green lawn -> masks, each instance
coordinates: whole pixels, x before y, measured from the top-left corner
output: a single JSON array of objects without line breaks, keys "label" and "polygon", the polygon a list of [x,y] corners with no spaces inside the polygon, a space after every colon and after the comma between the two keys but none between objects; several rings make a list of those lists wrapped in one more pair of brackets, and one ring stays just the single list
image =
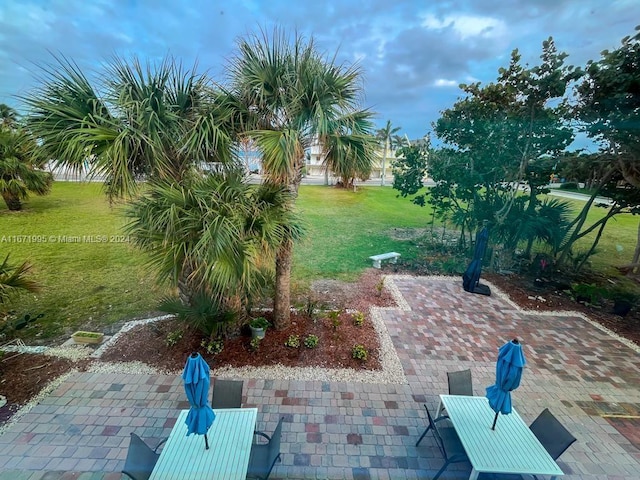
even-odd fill
[{"label": "green lawn", "polygon": [[357,192],[319,186],[302,186],[297,204],[308,229],[304,240],[296,246],[293,272],[295,281],[304,283],[317,278],[330,278],[354,281],[364,269],[372,266],[369,256],[392,251],[400,252],[403,258],[415,258],[418,252],[412,242],[402,239],[403,229],[426,228],[430,221],[429,207],[421,208],[404,199],[396,198],[396,191],[390,188],[370,187],[359,188]]},{"label": "green lawn", "polygon": [[154,309],[161,292],[155,285],[153,277],[143,266],[145,257],[131,247],[121,233],[124,220],[119,207],[110,207],[98,184],[55,182],[51,194],[44,197],[31,197],[23,212],[0,211],[0,254],[4,257],[8,253],[13,264],[27,260],[33,264],[33,277],[43,285],[39,294],[23,294],[12,306],[20,315],[45,313],[39,322],[43,327],[39,334],[46,338],[78,329],[88,330],[101,323],[111,323]]},{"label": "green lawn", "polygon": [[[38,327],[23,331],[25,338],[36,335],[46,338],[69,333],[75,330],[103,330],[105,325],[147,314],[155,310],[160,297],[168,292],[167,287],[157,287],[153,273],[144,266],[146,256],[134,249],[122,236],[123,217],[119,206],[111,207],[102,192],[100,184],[56,182],[49,196],[31,198],[23,212],[12,213],[0,209],[0,255],[10,254],[13,263],[29,260],[33,265],[34,278],[42,284],[41,293],[24,295],[11,306],[19,315],[45,313]],[[298,206],[307,229],[305,238],[296,246],[292,276],[293,291],[303,292],[313,279],[325,278],[355,280],[364,269],[371,267],[370,255],[393,251],[401,252],[403,259],[415,258],[420,253],[414,243],[408,239],[407,231],[428,228],[431,220],[429,207],[419,208],[405,199],[396,198],[396,192],[392,188],[362,187],[356,192],[321,186],[301,186]],[[595,268],[608,271],[615,265],[630,262],[635,244],[638,220],[629,214],[612,221],[605,232],[599,252],[592,262]],[[589,215],[595,219],[603,210],[596,209]]]}]

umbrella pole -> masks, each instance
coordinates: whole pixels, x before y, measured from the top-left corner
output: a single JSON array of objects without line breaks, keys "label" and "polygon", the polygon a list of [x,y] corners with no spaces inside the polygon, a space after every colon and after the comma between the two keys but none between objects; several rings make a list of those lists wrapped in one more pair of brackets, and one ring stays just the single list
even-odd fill
[{"label": "umbrella pole", "polygon": [[205,449],[209,450],[208,437],[207,439],[207,434],[204,434],[205,444]]},{"label": "umbrella pole", "polygon": [[[495,430],[495,428],[497,421],[498,417],[498,413],[496,413],[494,419],[493,424],[491,428],[493,430]],[[206,439],[206,436],[205,437]]]}]

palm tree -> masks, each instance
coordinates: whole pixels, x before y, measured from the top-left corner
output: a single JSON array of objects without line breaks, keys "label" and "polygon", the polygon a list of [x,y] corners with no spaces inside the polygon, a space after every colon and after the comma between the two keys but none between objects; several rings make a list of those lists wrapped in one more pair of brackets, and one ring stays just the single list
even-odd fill
[{"label": "palm tree", "polygon": [[168,57],[158,64],[142,66],[135,56],[129,63],[117,57],[106,68],[101,82],[93,86],[76,64],[63,58],[57,60],[57,65],[43,69],[44,82],[39,88],[23,99],[31,110],[27,122],[34,135],[43,142],[43,147],[56,163],[81,172],[88,161],[91,175],[104,175],[106,192],[110,199],[135,195],[139,180],[158,178],[178,181],[200,162],[230,162],[231,140],[226,129],[232,113],[223,102],[207,77],[196,73],[195,67],[188,71],[175,59]]},{"label": "palm tree", "polygon": [[17,113],[14,109],[3,103],[0,103],[0,129],[10,128],[17,123],[18,117]]},{"label": "palm tree", "polygon": [[386,160],[390,147],[394,134],[399,131],[402,127],[392,127],[391,121],[387,120],[386,126],[376,132],[376,137],[380,142],[383,146],[382,170],[381,175],[381,186],[385,186],[386,166]]},{"label": "palm tree", "polygon": [[195,175],[184,177],[180,183],[161,180],[150,183],[147,192],[128,207],[127,216],[131,219],[126,229],[135,244],[150,255],[150,264],[156,268],[160,280],[168,281],[178,289],[184,305],[201,305],[204,297],[223,311],[242,315],[242,307],[249,305],[273,279],[276,249],[285,238],[297,239],[302,234],[296,218],[286,206],[290,200],[290,193],[275,184],[249,185],[239,170],[213,175]]},{"label": "palm tree", "polygon": [[346,188],[352,187],[355,179],[367,180],[371,176],[373,157],[373,153],[375,149],[375,138],[367,132],[371,131],[372,125],[369,112],[362,112],[351,116],[352,120],[343,122],[343,130],[326,136],[323,147],[324,153],[324,165],[326,169],[334,172],[339,178],[339,184]]},{"label": "palm tree", "polygon": [[31,136],[23,129],[0,128],[0,193],[9,210],[18,211],[22,209],[22,202],[28,199],[31,192],[43,196],[49,192],[53,179],[50,173],[40,169],[40,163],[37,158],[37,147]]},{"label": "palm tree", "polygon": [[[253,35],[239,40],[239,53],[229,65],[230,89],[229,96],[238,104],[238,111],[244,112],[243,119],[247,134],[253,138],[263,155],[263,169],[267,180],[286,187],[296,195],[300,184],[306,149],[317,139],[325,147],[330,136],[344,131],[344,122],[360,112],[359,101],[362,90],[359,69],[355,66],[337,65],[335,58],[326,58],[317,51],[312,37],[309,41],[296,34],[292,41],[283,30],[275,29],[270,38],[264,31],[261,36]],[[276,259],[276,290],[274,302],[274,322],[276,328],[286,328],[290,322],[290,280],[293,245],[291,239],[285,239],[280,246]]]},{"label": "palm tree", "polygon": [[20,291],[37,292],[40,287],[38,283],[28,278],[28,276],[32,267],[27,261],[19,265],[14,265],[9,263],[9,256],[8,254],[0,264],[0,309],[6,303],[9,298]]}]

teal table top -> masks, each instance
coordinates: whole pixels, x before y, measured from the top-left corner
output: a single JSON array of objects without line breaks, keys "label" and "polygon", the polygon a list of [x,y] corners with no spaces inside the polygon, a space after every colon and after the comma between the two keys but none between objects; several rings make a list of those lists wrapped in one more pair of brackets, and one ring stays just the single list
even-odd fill
[{"label": "teal table top", "polygon": [[488,404],[488,400],[484,397],[440,395],[441,404],[445,409],[465,449],[473,468],[470,478],[472,480],[481,472],[521,474],[549,475],[553,477],[563,475],[562,471],[514,409],[510,415],[499,415],[495,429],[491,429],[495,413]]},{"label": "teal table top", "polygon": [[187,436],[185,421],[188,410],[182,410],[163,449],[149,480],[199,480],[205,478],[220,480],[238,480],[246,478],[251,447],[257,416],[257,408],[244,408],[242,409],[214,409],[216,417],[207,434],[210,449],[205,451],[205,441],[203,436],[194,434]]}]

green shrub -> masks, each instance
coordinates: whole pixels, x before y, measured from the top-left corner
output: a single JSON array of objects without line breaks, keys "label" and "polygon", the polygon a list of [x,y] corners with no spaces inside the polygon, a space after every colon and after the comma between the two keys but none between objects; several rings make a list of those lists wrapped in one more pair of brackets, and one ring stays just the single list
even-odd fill
[{"label": "green shrub", "polygon": [[176,330],[174,331],[169,333],[166,338],[165,342],[168,347],[172,347],[178,344],[183,337],[184,333],[182,330]]},{"label": "green shrub", "polygon": [[261,328],[264,329],[269,328],[270,324],[265,317],[256,317],[249,322],[250,326],[257,329]]},{"label": "green shrub", "polygon": [[335,311],[330,311],[327,315],[331,322],[333,328],[335,331],[339,327],[341,323],[340,316],[341,311],[339,310],[333,310]]},{"label": "green shrub", "polygon": [[575,182],[565,182],[560,185],[560,189],[578,189],[578,184]]},{"label": "green shrub", "polygon": [[318,344],[319,340],[318,336],[314,335],[315,334],[310,334],[305,338],[304,343],[305,347],[310,348],[315,348]]},{"label": "green shrub", "polygon": [[353,324],[359,327],[363,326],[365,318],[365,314],[359,311],[356,311],[356,312],[352,314]]},{"label": "green shrub", "polygon": [[204,292],[197,292],[192,296],[190,305],[185,305],[178,297],[165,297],[159,305],[161,311],[175,315],[181,320],[194,326],[207,336],[222,336],[226,334],[227,328],[237,320],[237,313],[228,310]]},{"label": "green shrub", "polygon": [[224,342],[222,338],[218,338],[207,340],[203,339],[201,343],[201,347],[203,347],[208,354],[217,355],[223,351],[224,347]]},{"label": "green shrub", "polygon": [[355,344],[352,350],[352,356],[355,360],[356,359],[363,361],[366,361],[368,356],[368,352],[366,348],[362,345],[360,344]]},{"label": "green shrub", "polygon": [[255,337],[251,339],[250,344],[250,350],[254,352],[256,352],[258,351],[260,346],[261,338],[257,337]]},{"label": "green shrub", "polygon": [[300,337],[297,335],[290,335],[286,341],[284,342],[285,346],[293,348],[299,348],[300,346]]},{"label": "green shrub", "polygon": [[572,294],[576,300],[580,301],[581,300],[585,301],[591,305],[598,305],[605,296],[607,292],[605,288],[592,283],[593,284],[574,284],[571,286]]}]

